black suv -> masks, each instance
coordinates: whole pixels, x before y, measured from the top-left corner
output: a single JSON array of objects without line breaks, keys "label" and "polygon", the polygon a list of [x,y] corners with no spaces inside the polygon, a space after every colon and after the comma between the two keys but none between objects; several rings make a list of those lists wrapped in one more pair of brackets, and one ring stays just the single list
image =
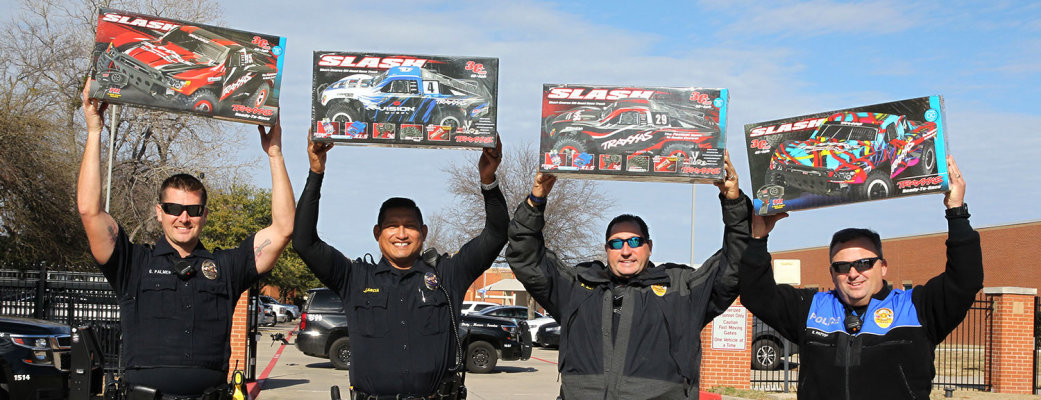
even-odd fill
[{"label": "black suv", "polygon": [[[308,290],[308,297],[301,318],[296,343],[299,350],[305,354],[321,358],[328,358],[337,369],[348,369],[350,365],[350,343],[346,317],[341,300],[334,292],[326,288]],[[466,350],[466,362],[468,371],[476,373],[488,373],[494,368],[498,360],[527,360],[531,354],[531,345],[526,323],[521,320],[519,324],[507,319],[483,316],[463,315],[461,318],[459,332],[462,345]]]},{"label": "black suv", "polygon": [[0,399],[65,399],[67,394],[68,368],[70,360],[71,330],[68,326],[36,319],[0,316]]}]

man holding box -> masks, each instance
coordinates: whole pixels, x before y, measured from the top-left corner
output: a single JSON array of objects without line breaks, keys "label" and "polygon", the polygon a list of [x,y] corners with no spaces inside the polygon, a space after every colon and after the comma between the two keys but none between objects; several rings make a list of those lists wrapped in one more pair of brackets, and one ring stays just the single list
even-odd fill
[{"label": "man holding box", "polygon": [[983,284],[982,258],[979,234],[969,225],[967,205],[963,202],[965,182],[953,159],[948,157],[950,189],[944,198],[949,229],[946,270],[925,284],[908,290],[892,289],[884,279],[887,269],[879,235],[869,229],[849,228],[835,232],[830,245],[831,274],[835,289],[827,292],[775,284],[771,268],[771,259],[767,249],[767,238],[776,221],[788,215],[784,214],[753,218],[753,238],[741,262],[740,281],[743,304],[757,316],[801,348],[798,397],[802,399],[928,399],[935,374],[933,363],[935,347],[961,322]]},{"label": "man holding box", "polygon": [[262,147],[268,155],[272,178],[272,224],[245,239],[234,249],[209,251],[199,240],[208,215],[206,190],[199,180],[189,174],[176,174],[165,180],[160,188],[155,213],[165,236],[153,245],[132,244],[125,230],[102,208],[101,191],[100,146],[106,103],[88,97],[89,84],[84,90],[82,99],[88,134],[77,185],[77,203],[93,256],[118,297],[123,337],[122,357],[127,367],[123,380],[137,398],[220,399],[228,377],[232,315],[241,293],[272,269],[290,238],[295,209],[292,191],[281,151],[281,130],[277,123],[267,131],[260,127]]},{"label": "man holding box", "polygon": [[375,264],[359,259],[352,261],[318,237],[317,228],[320,189],[324,176],[327,152],[333,144],[309,142],[310,172],[300,199],[295,226],[294,247],[314,274],[342,299],[351,333],[351,357],[350,380],[353,399],[457,399],[466,394],[455,374],[464,365],[457,333],[460,307],[467,289],[494,261],[506,242],[506,231],[509,218],[504,196],[499,188],[495,173],[501,161],[501,142],[495,149],[484,149],[478,163],[481,189],[485,202],[486,221],[483,231],[464,245],[452,256],[437,256],[435,251],[421,254],[427,231],[420,210],[412,200],[394,197],[383,202],[372,232],[379,245],[382,258]]},{"label": "man holding box", "polygon": [[725,181],[718,183],[725,227],[722,248],[697,269],[675,264],[655,265],[649,261],[653,244],[647,226],[641,218],[626,214],[615,218],[607,227],[605,247],[607,266],[596,260],[571,267],[565,265],[546,247],[542,233],[547,197],[555,182],[555,176],[537,173],[530,197],[519,205],[509,228],[509,245],[506,255],[512,269],[528,291],[562,325],[558,367],[562,376],[561,395],[565,399],[697,399],[699,395],[700,331],[716,316],[724,312],[738,295],[737,260],[744,251],[750,236],[751,201],[739,190],[737,176],[727,154]]}]

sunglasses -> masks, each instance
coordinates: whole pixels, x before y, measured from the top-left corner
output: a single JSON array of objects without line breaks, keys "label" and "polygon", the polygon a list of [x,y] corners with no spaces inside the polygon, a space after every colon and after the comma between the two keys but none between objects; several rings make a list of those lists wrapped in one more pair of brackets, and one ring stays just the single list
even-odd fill
[{"label": "sunglasses", "polygon": [[882,258],[880,257],[871,257],[852,261],[831,262],[831,266],[832,270],[840,274],[844,274],[849,273],[851,268],[855,268],[859,272],[863,272],[872,269],[875,263]]},{"label": "sunglasses", "polygon": [[627,239],[614,239],[608,240],[606,244],[608,248],[615,250],[619,250],[623,248],[623,245],[627,243],[630,248],[637,248],[643,245],[647,241],[643,238],[638,236],[634,236]]},{"label": "sunglasses", "polygon": [[176,203],[161,203],[160,206],[164,213],[173,216],[180,216],[182,212],[187,211],[188,217],[198,217],[202,215],[205,208],[205,206],[200,204],[194,205],[184,205]]}]

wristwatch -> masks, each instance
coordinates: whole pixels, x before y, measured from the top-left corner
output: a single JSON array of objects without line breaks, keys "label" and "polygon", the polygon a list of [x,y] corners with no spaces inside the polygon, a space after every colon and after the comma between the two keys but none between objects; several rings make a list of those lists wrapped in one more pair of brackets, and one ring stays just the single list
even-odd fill
[{"label": "wristwatch", "polygon": [[963,203],[962,205],[958,207],[950,208],[946,209],[946,218],[967,218],[971,215],[968,210],[967,203]]}]

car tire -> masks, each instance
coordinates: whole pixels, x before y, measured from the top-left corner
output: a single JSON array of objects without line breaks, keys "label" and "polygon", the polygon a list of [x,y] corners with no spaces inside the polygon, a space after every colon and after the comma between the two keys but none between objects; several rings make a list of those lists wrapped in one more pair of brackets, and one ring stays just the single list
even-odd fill
[{"label": "car tire", "polygon": [[343,102],[337,102],[329,108],[326,114],[326,119],[335,122],[344,123],[345,126],[352,122],[356,121],[361,117],[354,106],[353,108],[350,104]]},{"label": "car tire", "polygon": [[346,370],[350,368],[351,360],[351,354],[350,341],[348,337],[343,337],[336,340],[331,346],[329,352],[329,358],[334,367],[339,370]]},{"label": "car tire", "polygon": [[566,152],[570,151],[576,153],[584,153],[588,152],[588,143],[577,138],[573,135],[570,136],[562,137],[555,142],[552,148],[552,152],[557,153]]},{"label": "car tire", "polygon": [[780,345],[772,339],[766,338],[755,340],[752,350],[752,368],[758,370],[775,370],[780,366],[781,362],[782,351]]},{"label": "car tire", "polygon": [[464,123],[463,119],[458,111],[450,111],[446,113],[438,116],[435,120],[438,125],[451,127],[450,133],[453,134],[457,133],[459,128],[463,127]]},{"label": "car tire", "polygon": [[875,200],[887,198],[893,194],[893,185],[891,179],[885,171],[877,169],[868,174],[867,179],[858,188],[858,198],[865,200]]},{"label": "car tire", "polygon": [[784,179],[779,172],[771,170],[767,170],[766,177],[766,185],[780,186],[784,188],[784,194],[783,199],[788,200],[794,199],[800,196],[804,192],[798,189],[784,184]]},{"label": "car tire", "polygon": [[696,161],[699,154],[700,153],[694,144],[690,143],[670,143],[662,147],[660,155],[665,156],[682,155],[686,164],[692,164]]},{"label": "car tire", "polygon": [[498,358],[495,348],[487,342],[481,341],[477,341],[469,344],[467,351],[466,364],[467,370],[473,373],[479,373],[483,374],[491,372],[497,364]]},{"label": "car tire", "polygon": [[935,174],[937,170],[937,158],[935,148],[935,143],[932,139],[922,144],[923,147],[921,155],[919,157],[919,161],[916,166],[916,171],[918,175],[928,175]]},{"label": "car tire", "polygon": [[267,82],[262,82],[255,91],[250,97],[247,103],[250,107],[257,108],[261,108],[265,106],[269,98],[271,89],[271,85]]},{"label": "car tire", "polygon": [[188,100],[188,105],[191,110],[197,112],[211,115],[215,113],[218,107],[218,100],[216,95],[209,90],[201,89],[191,95]]}]

